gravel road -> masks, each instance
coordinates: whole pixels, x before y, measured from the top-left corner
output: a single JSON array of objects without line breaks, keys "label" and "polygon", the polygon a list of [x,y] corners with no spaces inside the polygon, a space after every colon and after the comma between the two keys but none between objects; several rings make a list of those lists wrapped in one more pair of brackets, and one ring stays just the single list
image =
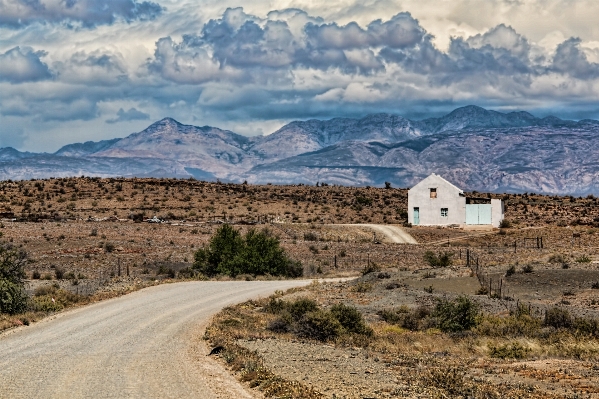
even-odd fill
[{"label": "gravel road", "polygon": [[223,307],[255,297],[268,295],[275,291],[308,284],[311,281],[293,281],[219,282],[187,282],[155,286],[131,294],[62,313],[33,325],[8,331],[0,335],[0,398],[248,398],[252,397],[218,363],[206,356],[207,350],[199,334],[212,315]]},{"label": "gravel road", "polygon": [[390,242],[395,243],[418,244],[418,243],[411,235],[406,232],[400,227],[392,225],[372,224],[343,224],[339,226],[349,226],[364,227],[373,230],[378,233],[384,235]]}]

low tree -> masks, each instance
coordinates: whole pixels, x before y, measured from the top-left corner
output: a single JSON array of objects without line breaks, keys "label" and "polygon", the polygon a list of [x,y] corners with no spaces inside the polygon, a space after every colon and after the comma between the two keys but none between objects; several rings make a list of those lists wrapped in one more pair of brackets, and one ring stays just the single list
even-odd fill
[{"label": "low tree", "polygon": [[207,247],[199,249],[195,254],[195,261],[193,267],[206,275],[211,276],[219,274],[234,276],[241,274],[263,275],[268,274],[277,276],[300,277],[303,273],[303,269],[300,263],[292,260],[287,256],[278,239],[267,229],[259,231],[251,230],[243,236],[228,224],[224,224],[217,231]]},{"label": "low tree", "polygon": [[444,332],[449,332],[454,333],[469,330],[477,325],[479,313],[479,306],[468,297],[463,295],[451,300],[442,299],[438,302],[433,312],[432,316],[436,319],[438,327]]},{"label": "low tree", "polygon": [[25,277],[24,267],[27,257],[24,251],[16,249],[12,245],[0,243],[0,313],[4,313],[13,314],[25,311],[27,303],[27,296],[24,290],[23,280]]}]

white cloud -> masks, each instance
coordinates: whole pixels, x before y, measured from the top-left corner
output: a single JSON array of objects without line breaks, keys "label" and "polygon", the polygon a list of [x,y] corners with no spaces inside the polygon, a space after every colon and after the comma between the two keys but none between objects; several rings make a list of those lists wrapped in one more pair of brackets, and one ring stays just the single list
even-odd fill
[{"label": "white cloud", "polygon": [[[443,112],[468,103],[502,109],[517,107],[546,115],[556,110],[567,116],[581,109],[581,117],[599,117],[595,104],[599,89],[599,33],[594,17],[599,14],[599,3],[594,1],[540,0],[401,0],[338,0],[324,3],[307,0],[278,0],[250,2],[239,9],[240,3],[229,0],[203,0],[201,7],[195,1],[159,0],[152,2],[118,0],[105,12],[94,8],[95,0],[79,0],[71,10],[60,0],[41,0],[46,10],[36,15],[29,6],[15,12],[16,0],[0,0],[0,117],[10,121],[12,141],[32,149],[39,144],[59,146],[76,136],[71,128],[104,138],[125,134],[150,122],[138,118],[172,116],[186,123],[207,123],[249,134],[265,133],[291,119],[324,118],[387,111],[409,116]],[[131,11],[131,5],[156,4],[161,10],[151,15],[140,9]],[[105,120],[119,121],[107,130]]]}]

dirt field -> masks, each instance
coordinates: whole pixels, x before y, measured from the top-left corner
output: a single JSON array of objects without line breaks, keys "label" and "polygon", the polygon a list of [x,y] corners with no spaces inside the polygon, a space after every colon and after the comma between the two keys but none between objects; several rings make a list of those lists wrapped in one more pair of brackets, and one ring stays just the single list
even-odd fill
[{"label": "dirt field", "polygon": [[[207,244],[212,234],[225,221],[243,232],[253,228],[271,228],[291,257],[302,262],[305,276],[362,276],[362,272],[371,271],[354,283],[314,286],[307,294],[326,307],[338,302],[355,305],[378,334],[387,338],[365,346],[298,340],[288,336],[279,337],[265,330],[250,340],[241,339],[242,344],[259,353],[272,368],[313,388],[327,397],[436,397],[461,397],[427,389],[432,373],[449,372],[443,365],[459,368],[461,380],[494,390],[504,397],[599,397],[596,363],[599,346],[596,340],[561,341],[561,347],[537,337],[506,340],[485,337],[456,339],[434,331],[407,331],[381,320],[380,310],[401,307],[434,306],[437,300],[463,294],[473,297],[486,314],[506,317],[523,305],[535,317],[542,318],[547,309],[558,306],[574,317],[599,317],[599,211],[596,198],[553,197],[532,194],[496,196],[505,199],[508,228],[480,230],[407,226],[407,190],[401,189],[220,184],[190,180],[73,178],[17,182],[0,182],[0,238],[28,252],[26,287],[31,294],[41,286],[58,286],[81,295],[122,290],[138,283],[185,277],[197,249]],[[518,360],[491,358],[489,352],[492,345],[512,344],[517,341],[532,352]],[[427,253],[451,258],[451,266],[434,268],[425,260]],[[165,222],[159,224],[146,221],[155,216]],[[304,373],[307,367],[328,373]],[[402,244],[411,237],[419,244]]]}]

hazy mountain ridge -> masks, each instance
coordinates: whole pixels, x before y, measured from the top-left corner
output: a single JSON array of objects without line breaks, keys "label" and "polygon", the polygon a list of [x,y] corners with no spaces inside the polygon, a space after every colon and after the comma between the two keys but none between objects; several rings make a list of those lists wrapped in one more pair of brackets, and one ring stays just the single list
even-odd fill
[{"label": "hazy mountain ridge", "polygon": [[40,154],[20,152],[12,148],[0,148],[0,179],[22,179],[82,175],[119,176],[194,177],[201,179],[216,179],[262,183],[315,183],[319,181],[335,184],[379,185],[388,180],[396,186],[410,186],[433,171],[441,174],[465,189],[484,191],[527,191],[574,194],[599,193],[599,162],[593,161],[599,158],[599,122],[594,120],[570,121],[554,117],[538,118],[526,112],[499,113],[474,106],[459,108],[442,117],[413,121],[396,115],[376,114],[359,119],[339,118],[324,121],[314,120],[292,122],[270,135],[250,138],[219,128],[184,125],[168,117],[154,123],[144,130],[121,139],[71,144],[63,147],[53,154]]}]

